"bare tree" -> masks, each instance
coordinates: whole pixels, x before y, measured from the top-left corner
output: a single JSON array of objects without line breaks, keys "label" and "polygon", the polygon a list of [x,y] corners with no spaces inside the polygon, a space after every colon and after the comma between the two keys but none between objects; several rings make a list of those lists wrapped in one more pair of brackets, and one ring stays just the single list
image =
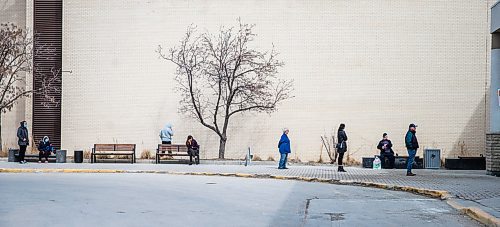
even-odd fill
[{"label": "bare tree", "polygon": [[257,35],[251,31],[255,25],[245,24],[238,20],[240,26],[228,28],[223,27],[215,34],[205,32],[197,34],[196,27],[190,26],[178,46],[173,47],[165,53],[160,45],[157,51],[161,58],[175,64],[177,69],[175,78],[178,83],[177,88],[181,95],[180,106],[180,112],[185,113],[197,120],[204,126],[216,133],[220,137],[219,152],[219,158],[224,160],[228,126],[231,118],[236,114],[247,112],[260,112],[271,113],[276,111],[279,103],[291,97],[293,81],[278,79],[278,69],[285,64],[277,59],[278,54],[273,47],[270,51],[263,52],[255,49],[250,46]]},{"label": "bare tree", "polygon": [[[50,75],[44,75],[36,69],[34,73],[42,77],[42,83],[39,89],[26,89],[26,74],[32,72],[33,60],[33,56],[42,54],[48,57],[55,56],[54,49],[49,46],[41,46],[34,49],[35,38],[31,37],[28,32],[11,23],[9,24],[0,24],[0,133],[2,124],[1,115],[10,111],[18,100],[24,97],[28,97],[33,93],[42,94],[46,101],[43,105],[60,105],[51,94],[55,92],[59,92],[59,88],[51,85],[56,83],[60,83],[60,68],[52,68]],[[2,148],[2,139],[0,134],[0,151]]]}]

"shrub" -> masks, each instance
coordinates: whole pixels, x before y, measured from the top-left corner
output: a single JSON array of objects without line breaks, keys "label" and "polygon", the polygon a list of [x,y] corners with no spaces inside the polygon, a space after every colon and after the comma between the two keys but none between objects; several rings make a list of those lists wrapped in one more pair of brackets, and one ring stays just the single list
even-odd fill
[{"label": "shrub", "polygon": [[346,160],[344,162],[345,165],[353,166],[360,165],[362,164],[358,161],[350,157],[349,153],[346,157]]},{"label": "shrub", "polygon": [[91,155],[91,152],[89,151],[84,151],[83,154],[83,158],[86,159],[90,159]]},{"label": "shrub", "polygon": [[140,158],[143,159],[154,159],[155,157],[152,152],[151,152],[148,150],[143,150],[141,153]]},{"label": "shrub", "polygon": [[253,161],[262,161],[262,160],[259,156],[254,154],[252,160]]}]

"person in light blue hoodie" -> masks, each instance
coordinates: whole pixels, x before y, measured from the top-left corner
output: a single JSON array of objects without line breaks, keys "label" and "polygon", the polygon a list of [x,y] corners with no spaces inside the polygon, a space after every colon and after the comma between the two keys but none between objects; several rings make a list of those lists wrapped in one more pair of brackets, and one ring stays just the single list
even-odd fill
[{"label": "person in light blue hoodie", "polygon": [[286,166],[288,154],[291,153],[290,145],[290,141],[287,135],[288,135],[289,131],[287,128],[283,128],[283,133],[278,144],[278,146],[280,154],[280,159],[278,169],[288,169]]},{"label": "person in light blue hoodie", "polygon": [[164,128],[160,131],[160,135],[159,135],[162,142],[162,144],[171,144],[172,142],[172,138],[174,134],[173,132],[172,125],[172,124],[168,123],[170,124],[166,124]]}]

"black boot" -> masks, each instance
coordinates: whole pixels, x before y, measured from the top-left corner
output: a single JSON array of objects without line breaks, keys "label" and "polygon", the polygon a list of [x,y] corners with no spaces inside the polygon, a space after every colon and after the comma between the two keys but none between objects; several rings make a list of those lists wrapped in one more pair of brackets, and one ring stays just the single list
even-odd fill
[{"label": "black boot", "polygon": [[346,172],[343,167],[344,166],[338,166],[338,172]]}]

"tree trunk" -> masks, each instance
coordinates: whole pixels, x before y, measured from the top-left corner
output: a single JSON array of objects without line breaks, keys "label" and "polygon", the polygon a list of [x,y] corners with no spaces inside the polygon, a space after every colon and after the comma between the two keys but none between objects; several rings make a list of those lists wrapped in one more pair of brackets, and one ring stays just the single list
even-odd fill
[{"label": "tree trunk", "polygon": [[227,138],[220,138],[219,153],[219,159],[224,159],[225,151],[225,149]]},{"label": "tree trunk", "polygon": [[3,147],[2,132],[2,114],[0,109],[0,153],[3,152]]}]

